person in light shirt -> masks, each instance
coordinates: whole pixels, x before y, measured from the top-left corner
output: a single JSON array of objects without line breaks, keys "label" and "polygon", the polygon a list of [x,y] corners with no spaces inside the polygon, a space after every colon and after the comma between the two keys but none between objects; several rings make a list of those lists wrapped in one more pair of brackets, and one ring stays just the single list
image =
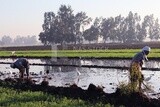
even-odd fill
[{"label": "person in light shirt", "polygon": [[144,78],[142,72],[141,73],[142,66],[144,62],[144,61],[148,61],[147,55],[150,53],[151,49],[149,46],[144,46],[146,47],[143,47],[141,52],[137,53],[132,59],[129,71],[130,71],[130,77],[131,87],[133,91],[141,90],[141,85],[143,81]]}]

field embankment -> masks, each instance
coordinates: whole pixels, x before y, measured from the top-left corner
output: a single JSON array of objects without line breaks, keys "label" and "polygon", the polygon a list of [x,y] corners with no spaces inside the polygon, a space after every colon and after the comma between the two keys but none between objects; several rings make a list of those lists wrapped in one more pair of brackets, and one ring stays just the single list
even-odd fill
[{"label": "field embankment", "polygon": [[61,96],[74,99],[81,99],[85,101],[88,101],[92,103],[97,103],[101,102],[103,104],[108,104],[108,103],[115,106],[119,106],[123,105],[127,107],[133,107],[137,106],[142,107],[159,107],[160,103],[160,101],[159,99],[155,99],[149,98],[145,95],[143,93],[137,92],[123,93],[123,90],[119,89],[114,93],[110,94],[105,93],[101,87],[96,87],[95,85],[91,84],[89,86],[87,90],[84,90],[76,85],[77,84],[74,84],[69,87],[62,87],[48,86],[48,82],[43,80],[41,84],[34,84],[34,81],[30,80],[28,80],[14,79],[8,78],[3,81],[1,79],[0,84],[0,86],[13,88],[20,91],[20,90],[27,91],[27,90],[34,91],[41,91],[49,94]]},{"label": "field embankment", "polygon": [[127,43],[102,43],[86,44],[71,44],[65,45],[61,46],[63,45],[45,46],[41,45],[42,46],[18,46],[4,47],[0,47],[0,51],[17,51],[21,50],[21,51],[25,50],[23,51],[28,50],[51,50],[56,46],[56,49],[59,50],[82,50],[97,49],[140,49],[145,46],[147,45],[151,47],[152,48],[160,48],[160,42],[144,42],[140,43],[131,43],[133,44]]}]

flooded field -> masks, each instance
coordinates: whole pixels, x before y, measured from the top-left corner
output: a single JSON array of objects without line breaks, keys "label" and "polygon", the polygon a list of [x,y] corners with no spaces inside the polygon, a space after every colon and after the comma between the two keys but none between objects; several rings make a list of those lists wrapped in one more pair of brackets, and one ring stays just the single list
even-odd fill
[{"label": "flooded field", "polygon": [[[31,63],[30,70],[30,75],[36,82],[38,84],[42,82],[45,79],[49,81],[49,85],[58,86],[62,86],[66,87],[72,85],[72,84],[76,84],[80,87],[84,89],[87,89],[90,83],[91,84],[92,83],[97,86],[101,86],[104,87],[104,91],[107,93],[114,93],[117,87],[120,83],[128,83],[129,79],[128,78],[129,75],[128,70],[124,69],[115,69],[114,67],[129,67],[130,63],[130,60],[119,60],[91,59],[82,59],[84,60],[70,59],[64,58],[62,59],[29,59],[30,65]],[[160,83],[159,85],[160,77],[160,73],[159,71],[149,70],[143,70],[142,73],[143,73],[145,78],[145,82],[144,83],[150,86],[155,91],[153,92],[159,93],[160,91]],[[3,79],[9,77],[13,78],[17,78],[19,76],[18,73],[18,69],[12,69],[9,64],[0,64],[0,79]],[[150,60],[150,61],[145,63],[143,67],[150,68],[159,68],[160,66],[160,61]],[[112,69],[106,68],[93,68],[81,67],[84,65],[88,65],[107,66],[112,66],[113,68]],[[17,59],[4,58],[6,59],[0,59],[0,62],[11,63],[15,61]],[[51,64],[72,65],[78,65],[78,67],[66,66],[47,66]],[[47,74],[46,71],[50,71]],[[39,64],[44,64],[42,65],[38,65]],[[37,65],[33,65],[36,64],[38,64]]]}]

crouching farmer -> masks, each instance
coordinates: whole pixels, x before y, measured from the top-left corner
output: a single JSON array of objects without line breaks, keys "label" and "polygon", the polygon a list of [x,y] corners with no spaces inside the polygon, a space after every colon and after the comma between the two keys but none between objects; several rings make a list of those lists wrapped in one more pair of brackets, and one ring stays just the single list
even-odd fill
[{"label": "crouching farmer", "polygon": [[24,78],[24,73],[26,70],[27,78],[29,78],[29,63],[27,59],[23,58],[19,58],[19,59],[15,61],[15,62],[10,65],[12,67],[10,68],[15,68],[19,69],[20,77],[20,78]]},{"label": "crouching farmer", "polygon": [[141,85],[144,79],[143,74],[141,72],[142,66],[145,60],[148,61],[147,56],[149,53],[151,49],[149,48],[151,47],[146,46],[144,47],[143,47],[141,52],[137,53],[133,58],[131,62],[130,69],[130,79],[132,91],[140,90],[139,91],[141,90]]}]

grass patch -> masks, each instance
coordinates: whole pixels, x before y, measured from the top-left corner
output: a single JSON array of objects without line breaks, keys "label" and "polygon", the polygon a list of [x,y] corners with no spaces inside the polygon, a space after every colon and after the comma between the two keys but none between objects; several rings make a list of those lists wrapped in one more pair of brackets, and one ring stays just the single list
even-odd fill
[{"label": "grass patch", "polygon": [[0,87],[0,106],[3,107],[115,107],[109,104],[105,104],[99,103],[93,104],[89,102],[81,100],[82,99],[72,99],[64,97],[62,97],[60,98],[55,96],[40,92],[22,91],[17,91],[13,89]]}]

